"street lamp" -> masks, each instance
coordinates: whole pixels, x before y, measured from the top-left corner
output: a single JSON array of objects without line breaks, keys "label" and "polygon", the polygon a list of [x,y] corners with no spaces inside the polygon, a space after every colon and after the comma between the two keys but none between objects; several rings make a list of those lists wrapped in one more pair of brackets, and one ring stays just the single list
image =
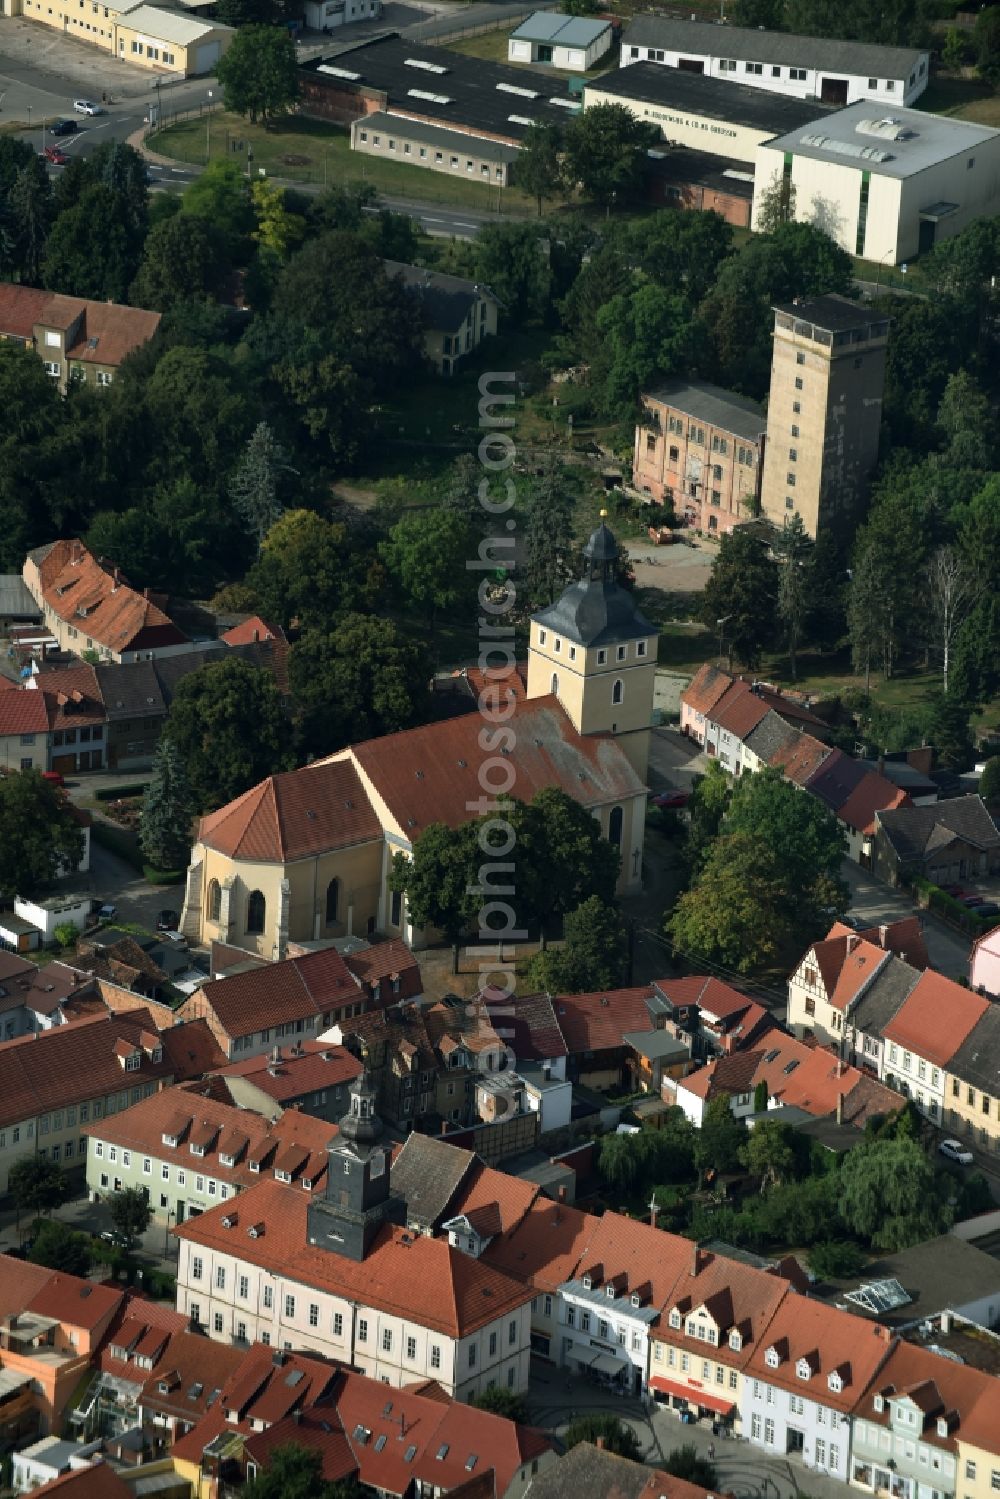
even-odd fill
[{"label": "street lamp", "polygon": [[735,616],[731,614],[717,620],[717,626],[719,630],[719,656],[721,657],[723,650],[723,632],[725,624]]},{"label": "street lamp", "polygon": [[28,121],[28,128],[29,134],[31,127],[31,117],[32,107],[29,103],[26,107],[27,111]]},{"label": "street lamp", "polygon": [[210,160],[210,133],[211,111],[213,95],[212,90],[208,90],[207,96],[208,100],[208,106],[206,118],[206,165]]},{"label": "street lamp", "polygon": [[164,1256],[166,1257],[169,1252],[169,1243],[170,1223],[174,1216],[174,1209],[168,1209],[165,1225]]}]

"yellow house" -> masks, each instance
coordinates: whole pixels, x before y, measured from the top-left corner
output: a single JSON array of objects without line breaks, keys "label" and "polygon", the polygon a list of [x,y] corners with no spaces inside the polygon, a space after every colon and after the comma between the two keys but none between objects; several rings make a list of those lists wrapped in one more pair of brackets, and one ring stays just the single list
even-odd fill
[{"label": "yellow house", "polygon": [[96,46],[118,58],[153,71],[186,77],[212,72],[234,36],[234,28],[188,14],[127,0],[125,4],[98,0],[13,0],[3,0],[3,14],[19,15]]},{"label": "yellow house", "polygon": [[948,1129],[982,1150],[1000,1151],[1000,1007],[989,1005],[946,1065],[943,1122]]},{"label": "yellow house", "polygon": [[790,1283],[778,1274],[715,1255],[692,1244],[690,1269],[679,1277],[651,1335],[649,1387],[654,1394],[674,1409],[690,1408],[733,1426],[740,1420],[743,1373],[777,1311],[791,1291]]},{"label": "yellow house", "polygon": [[275,960],[285,956],[289,942],[380,932],[419,947],[427,938],[410,923],[404,897],[388,888],[394,855],[410,856],[422,831],[436,822],[455,827],[492,808],[500,795],[528,802],[543,788],[559,788],[584,806],[622,856],[618,891],[635,889],[641,882],[647,788],[645,782],[656,656],[656,633],[612,577],[618,546],[603,522],[585,548],[587,576],[567,589],[555,610],[576,672],[549,672],[550,660],[563,660],[548,627],[534,622],[526,685],[516,669],[496,683],[473,671],[467,677],[481,710],[355,745],[300,770],[271,777],[201,822],[192,855],[180,928],[201,945],[216,939]]}]

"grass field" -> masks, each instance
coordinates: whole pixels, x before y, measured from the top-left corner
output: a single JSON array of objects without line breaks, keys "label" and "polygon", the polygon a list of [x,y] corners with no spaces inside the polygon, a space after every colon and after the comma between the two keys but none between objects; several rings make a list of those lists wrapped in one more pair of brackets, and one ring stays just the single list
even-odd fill
[{"label": "grass field", "polygon": [[1000,125],[1000,95],[987,83],[982,80],[935,76],[914,107],[934,113],[956,116],[978,123],[995,127]]},{"label": "grass field", "polygon": [[[386,194],[450,206],[496,212],[499,190],[488,185],[351,152],[349,133],[342,127],[299,115],[290,116],[271,126],[253,125],[236,114],[220,111],[170,122],[147,139],[151,150],[178,161],[204,166],[208,145],[212,160],[228,159],[246,167],[248,146],[253,150],[252,170],[263,169],[268,175],[295,183],[336,185],[364,179]],[[512,187],[502,191],[503,212],[526,216],[534,211],[533,201]],[[233,152],[233,142],[243,142],[242,150]]]},{"label": "grass field", "polygon": [[[504,28],[466,37],[446,40],[448,50],[498,63],[508,64],[508,40],[514,28]],[[605,73],[615,70],[617,66],[617,48],[613,48],[597,61],[582,75],[577,70],[564,70],[511,60],[510,65],[530,71],[534,76],[544,78],[554,77],[563,80],[582,77],[589,81]]]}]

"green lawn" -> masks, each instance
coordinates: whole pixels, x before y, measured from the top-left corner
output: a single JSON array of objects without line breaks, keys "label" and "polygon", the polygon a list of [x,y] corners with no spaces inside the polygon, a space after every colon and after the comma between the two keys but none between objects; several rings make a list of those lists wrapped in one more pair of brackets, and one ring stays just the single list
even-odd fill
[{"label": "green lawn", "polygon": [[[508,40],[515,28],[510,27],[465,37],[447,40],[444,44],[448,50],[494,62],[508,64]],[[588,82],[617,68],[617,49],[613,47],[611,51],[599,59],[582,75],[576,70],[566,70],[529,63],[510,60],[510,65],[531,71],[537,77],[545,78],[552,77],[562,80],[584,77]]]},{"label": "green lawn", "polygon": [[[300,115],[292,115],[269,127],[251,125],[241,117],[224,110],[171,122],[147,138],[151,150],[178,161],[204,166],[209,145],[212,159],[229,159],[247,165],[246,147],[253,148],[253,170],[264,169],[268,175],[298,183],[335,185],[365,179],[383,193],[444,205],[496,211],[499,190],[489,185],[351,152],[349,132],[341,126]],[[514,188],[502,189],[503,212],[524,215],[534,211],[533,201]],[[243,150],[232,151],[235,142],[243,142]]]},{"label": "green lawn", "polygon": [[935,75],[914,107],[935,113],[956,116],[978,123],[995,127],[1000,125],[1000,97],[989,83],[981,80]]}]

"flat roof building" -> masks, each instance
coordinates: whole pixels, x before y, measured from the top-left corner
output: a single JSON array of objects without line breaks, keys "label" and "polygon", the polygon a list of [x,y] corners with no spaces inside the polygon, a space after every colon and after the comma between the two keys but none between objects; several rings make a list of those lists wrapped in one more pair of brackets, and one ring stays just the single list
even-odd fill
[{"label": "flat roof building", "polygon": [[754,163],[758,145],[786,131],[803,129],[815,120],[815,106],[796,99],[779,97],[736,83],[645,62],[618,69],[586,85],[584,96],[585,108],[602,103],[624,104],[636,118],[659,125],[664,139],[683,147],[722,153],[740,162]]},{"label": "flat roof building", "polygon": [[549,64],[558,69],[585,71],[611,49],[614,34],[612,23],[605,19],[592,19],[567,15],[559,12],[537,11],[521,23],[511,34],[508,44],[508,60],[514,62]]},{"label": "flat roof building", "polygon": [[849,253],[876,263],[898,264],[930,250],[935,243],[958,234],[972,219],[1000,212],[1000,131],[957,118],[895,107],[881,116],[869,104],[861,102],[788,131],[757,147],[754,222],[756,228],[764,193],[778,180],[795,188],[795,219],[818,224]]},{"label": "flat roof building", "polygon": [[636,17],[625,31],[621,51],[622,66],[644,60],[702,75],[737,81],[747,86],[800,99],[816,99],[839,107],[861,99],[892,105],[910,103],[922,93],[928,82],[929,53],[917,49],[885,46],[841,39],[809,36],[675,18],[649,15]]}]

